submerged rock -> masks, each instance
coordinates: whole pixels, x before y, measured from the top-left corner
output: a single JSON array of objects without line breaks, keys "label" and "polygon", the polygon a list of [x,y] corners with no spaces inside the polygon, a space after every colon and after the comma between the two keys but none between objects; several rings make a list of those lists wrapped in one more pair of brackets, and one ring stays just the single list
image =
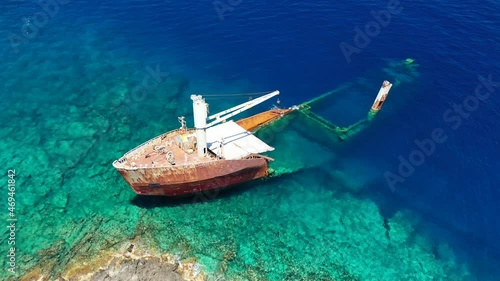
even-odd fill
[{"label": "submerged rock", "polygon": [[177,266],[163,261],[158,257],[149,257],[147,258],[123,260],[119,259],[112,261],[109,267],[100,271],[88,280],[95,281],[122,280],[151,281],[183,281],[180,274],[178,274],[175,270]]},{"label": "submerged rock", "polygon": [[180,260],[180,257],[169,254],[152,254],[143,246],[141,242],[134,241],[130,243],[123,244],[118,252],[109,252],[94,259],[89,261],[77,262],[68,268],[58,281],[102,281],[123,280],[146,281],[206,281],[206,275],[201,270],[195,259],[190,259]]},{"label": "submerged rock", "polygon": [[[26,273],[17,280],[22,281],[43,281],[47,280],[64,281],[120,281],[124,280],[143,281],[207,281],[207,276],[195,258],[181,259],[181,256],[164,253],[153,245],[137,236],[133,241],[115,244],[106,250],[97,253],[89,254],[88,246],[95,242],[92,233],[84,236],[77,245],[71,248],[69,255],[65,248],[66,242],[62,240],[39,254],[44,257]],[[98,220],[97,225],[103,222]]]}]

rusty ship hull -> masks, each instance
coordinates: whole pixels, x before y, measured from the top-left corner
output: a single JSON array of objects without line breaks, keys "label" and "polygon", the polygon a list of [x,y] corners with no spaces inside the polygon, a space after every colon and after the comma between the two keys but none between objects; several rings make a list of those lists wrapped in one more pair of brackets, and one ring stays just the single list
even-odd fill
[{"label": "rusty ship hull", "polygon": [[[196,135],[196,130],[181,128],[158,136],[142,144],[128,152],[119,159],[114,161],[113,165],[137,195],[165,196],[174,197],[230,187],[257,179],[267,177],[269,169],[268,165],[273,159],[257,153],[252,153],[239,159],[223,159],[221,151],[208,150],[206,156],[200,157],[193,151],[195,147],[174,144],[174,138],[180,138],[186,140]],[[253,131],[272,122],[281,118],[291,112],[291,109],[272,109],[235,122],[243,130]],[[166,161],[167,155],[157,148],[163,147],[175,156],[175,161]]]},{"label": "rusty ship hull", "polygon": [[224,188],[236,185],[256,179],[268,176],[268,160],[264,158],[255,157],[253,158],[238,160],[220,160],[201,164],[189,167],[165,167],[141,169],[129,170],[131,169],[118,169],[118,171],[136,193],[140,195],[167,196],[171,197],[203,192],[216,189]]}]

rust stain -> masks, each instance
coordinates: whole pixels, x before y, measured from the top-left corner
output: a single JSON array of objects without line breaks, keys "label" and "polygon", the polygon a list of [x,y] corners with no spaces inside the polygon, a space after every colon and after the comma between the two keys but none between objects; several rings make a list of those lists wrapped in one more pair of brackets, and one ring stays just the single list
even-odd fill
[{"label": "rust stain", "polygon": [[252,116],[247,118],[242,119],[236,122],[239,126],[243,127],[246,131],[252,131],[256,129],[280,118],[286,115],[292,111],[292,109],[272,109]]},{"label": "rust stain", "polygon": [[125,169],[118,169],[122,176],[137,194],[148,195],[154,195],[175,196],[221,188],[230,186],[267,176],[268,163],[268,159],[259,157],[237,160],[217,160],[201,164],[200,165],[163,167],[144,169],[131,170]]}]

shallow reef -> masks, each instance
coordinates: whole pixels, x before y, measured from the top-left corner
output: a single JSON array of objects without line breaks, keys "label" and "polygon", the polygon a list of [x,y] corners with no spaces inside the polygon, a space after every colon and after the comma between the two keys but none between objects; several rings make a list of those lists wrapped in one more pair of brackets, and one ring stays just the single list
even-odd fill
[{"label": "shallow reef", "polygon": [[120,280],[141,280],[194,281],[205,281],[206,277],[194,258],[181,260],[181,257],[168,254],[157,254],[150,245],[146,250],[139,237],[137,237],[129,242],[116,247],[101,251],[94,257],[80,258],[70,261],[64,272],[57,277],[52,276],[49,272],[40,267],[35,267],[19,280],[39,280],[54,279],[60,281],[84,280],[89,281]]}]

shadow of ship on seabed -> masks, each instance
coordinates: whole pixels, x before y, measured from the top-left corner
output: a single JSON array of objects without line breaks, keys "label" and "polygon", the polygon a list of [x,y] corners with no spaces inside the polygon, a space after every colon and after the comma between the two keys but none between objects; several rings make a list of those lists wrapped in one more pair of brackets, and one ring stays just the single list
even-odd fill
[{"label": "shadow of ship on seabed", "polygon": [[[467,231],[458,227],[449,221],[437,215],[434,210],[426,208],[412,200],[414,197],[405,196],[406,191],[402,190],[395,192],[388,188],[383,180],[378,180],[370,183],[360,192],[351,194],[363,200],[368,199],[376,203],[382,216],[387,219],[392,217],[401,210],[413,210],[426,224],[416,224],[414,233],[435,234],[433,237],[439,237],[452,246],[459,245],[453,248],[459,260],[462,256],[468,264],[480,274],[487,273],[492,275],[485,277],[484,280],[493,280],[488,278],[500,275],[500,268],[491,268],[491,260],[500,260],[500,248],[487,241],[476,232]],[[439,252],[436,248],[439,241],[433,247],[433,253],[438,259],[441,258]],[[430,240],[436,242],[435,238]]]},{"label": "shadow of ship on seabed", "polygon": [[242,194],[251,189],[258,188],[264,181],[266,186],[271,185],[280,180],[285,176],[291,176],[305,172],[302,170],[295,170],[289,172],[278,174],[273,174],[266,178],[259,179],[232,187],[232,186],[208,192],[201,193],[189,194],[182,196],[173,197],[159,196],[147,196],[135,195],[131,202],[134,205],[141,208],[149,209],[165,207],[171,207],[209,202],[213,200],[222,200],[241,195]]}]

